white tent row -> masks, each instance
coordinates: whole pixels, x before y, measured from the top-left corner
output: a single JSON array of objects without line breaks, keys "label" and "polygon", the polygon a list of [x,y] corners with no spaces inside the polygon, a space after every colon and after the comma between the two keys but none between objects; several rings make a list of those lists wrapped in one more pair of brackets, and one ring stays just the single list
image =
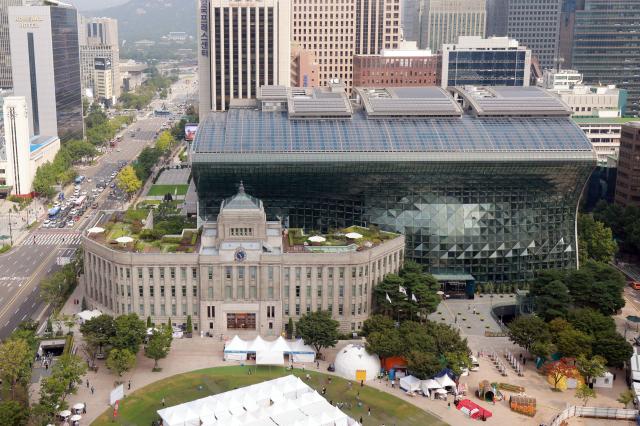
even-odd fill
[{"label": "white tent row", "polygon": [[224,350],[224,359],[241,361],[246,360],[249,353],[255,353],[257,364],[276,365],[284,365],[284,354],[289,354],[294,362],[314,362],[315,358],[315,351],[311,346],[305,345],[302,339],[294,341],[287,341],[281,336],[273,341],[267,341],[259,336],[250,341],[246,341],[235,335],[233,339],[226,344]]},{"label": "white tent row", "polygon": [[85,322],[102,315],[102,311],[95,309],[97,310],[87,310],[77,313],[76,315],[79,319],[81,324],[84,324]]},{"label": "white tent row", "polygon": [[165,426],[267,426],[353,426],[358,424],[337,408],[328,403],[325,399],[297,377],[292,375],[210,396],[157,411]]}]

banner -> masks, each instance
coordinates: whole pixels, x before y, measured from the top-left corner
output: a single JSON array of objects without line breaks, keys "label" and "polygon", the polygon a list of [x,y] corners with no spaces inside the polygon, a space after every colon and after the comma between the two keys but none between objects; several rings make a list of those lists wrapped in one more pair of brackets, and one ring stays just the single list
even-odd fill
[{"label": "banner", "polygon": [[190,142],[194,141],[198,128],[198,124],[192,123],[189,123],[185,124],[185,141]]}]

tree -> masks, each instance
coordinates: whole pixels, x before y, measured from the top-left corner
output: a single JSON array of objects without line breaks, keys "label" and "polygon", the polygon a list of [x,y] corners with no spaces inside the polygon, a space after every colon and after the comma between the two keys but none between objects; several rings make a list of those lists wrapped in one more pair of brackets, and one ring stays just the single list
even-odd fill
[{"label": "tree", "polygon": [[610,330],[612,331],[600,333],[595,336],[592,348],[593,354],[601,356],[607,360],[607,365],[611,367],[621,368],[629,359],[633,353],[633,347],[625,340],[623,336],[618,333],[614,330]]},{"label": "tree", "polygon": [[634,391],[629,389],[627,389],[621,393],[617,399],[617,401],[623,404],[625,409],[627,408],[628,404],[633,402],[634,401],[636,396]]},{"label": "tree", "polygon": [[10,401],[4,401],[0,403],[0,425],[22,426],[26,425],[29,417],[29,408],[24,406],[18,402],[9,400]]},{"label": "tree", "polygon": [[373,332],[367,336],[365,347],[367,351],[372,354],[376,354],[382,358],[386,358],[402,354],[403,350],[404,342],[397,329],[394,328],[381,331],[377,331]]},{"label": "tree", "polygon": [[136,174],[135,169],[131,166],[125,166],[120,172],[117,176],[116,181],[119,188],[125,192],[130,195],[135,193],[142,187],[142,183]]},{"label": "tree", "polygon": [[407,367],[411,374],[420,379],[428,379],[440,371],[443,367],[440,363],[437,356],[433,353],[416,351],[412,351],[407,354]]},{"label": "tree", "polygon": [[382,315],[373,315],[363,322],[362,333],[365,337],[374,332],[382,332],[391,329],[395,328],[395,322],[390,318],[386,316]]},{"label": "tree", "polygon": [[145,356],[155,361],[153,369],[154,371],[158,371],[158,360],[166,358],[169,352],[172,340],[172,330],[168,329],[166,327],[161,330],[154,330],[145,348]]},{"label": "tree", "polygon": [[129,370],[135,366],[136,360],[136,356],[128,349],[119,349],[113,348],[110,352],[108,357],[106,361],[106,366],[111,370],[118,374],[119,377],[121,377],[123,373]]},{"label": "tree", "polygon": [[576,366],[581,375],[585,378],[586,383],[590,383],[595,378],[603,376],[607,370],[605,366],[607,361],[603,357],[596,355],[591,358],[589,358],[584,355],[580,355],[576,361]]},{"label": "tree", "polygon": [[587,261],[579,270],[571,271],[566,278],[566,284],[569,290],[574,305],[579,308],[583,308],[588,307],[596,310],[607,316],[614,314],[626,304],[622,295],[625,285],[625,280],[623,275],[611,266],[591,261]]},{"label": "tree", "polygon": [[169,131],[163,131],[158,137],[156,141],[155,148],[162,153],[168,152],[172,146],[175,142],[175,141],[172,135]]},{"label": "tree", "polygon": [[529,350],[531,354],[544,360],[550,358],[552,354],[556,352],[557,350],[555,346],[552,342],[548,341],[537,341],[532,344]]},{"label": "tree", "polygon": [[534,343],[539,342],[546,342],[550,340],[550,336],[547,325],[540,317],[534,316],[520,316],[513,320],[509,325],[509,338],[512,342],[517,344],[529,351]]},{"label": "tree", "polygon": [[[411,321],[404,321],[398,329],[402,342],[399,354],[406,354],[412,351],[429,352],[433,352],[437,346],[436,344],[435,335],[439,332],[430,333],[428,328],[419,323]],[[440,336],[440,342],[441,346],[446,346],[450,349],[454,347],[458,345],[451,342],[444,344],[444,340],[443,336]],[[453,341],[458,340],[457,337],[452,334],[446,339],[453,338]],[[444,335],[448,331],[438,333]]]},{"label": "tree", "polygon": [[65,392],[62,399],[64,401],[67,395],[71,394],[75,394],[77,385],[82,383],[82,377],[87,373],[87,365],[79,356],[70,353],[60,356],[52,368],[52,377],[64,384],[65,388]]},{"label": "tree", "polygon": [[433,339],[435,352],[439,354],[453,353],[458,352],[469,354],[470,352],[466,338],[462,339],[459,333],[459,331],[446,324],[443,324],[430,321],[425,326],[428,333]]},{"label": "tree", "polygon": [[153,326],[153,324],[150,316],[148,316],[146,322],[146,327],[148,328],[152,328]]},{"label": "tree", "polygon": [[70,140],[65,143],[63,147],[69,154],[72,160],[72,162],[76,162],[84,158],[90,157],[94,157],[98,154],[96,147],[92,144],[86,141],[78,140]]},{"label": "tree", "polygon": [[304,341],[305,344],[312,345],[319,354],[323,348],[329,347],[333,347],[338,343],[339,331],[338,333],[339,322],[333,319],[329,313],[325,311],[319,311],[306,314],[299,319],[297,326],[298,333]]},{"label": "tree", "polygon": [[115,333],[110,342],[113,347],[119,349],[128,349],[134,356],[138,352],[140,344],[143,342],[146,335],[146,329],[145,322],[138,317],[136,313],[130,313],[132,314],[123,315],[116,318],[114,323],[115,327]]},{"label": "tree", "polygon": [[110,344],[116,333],[115,320],[110,316],[104,314],[86,321],[80,326],[80,331],[83,335],[86,342],[91,345],[97,348],[100,353],[102,352],[104,346]]},{"label": "tree", "polygon": [[555,318],[566,316],[567,308],[570,304],[570,300],[568,289],[562,281],[558,280],[549,281],[546,277],[538,277],[538,279],[534,280],[531,286],[530,293],[532,300],[534,310],[538,316],[546,321],[550,321]]},{"label": "tree", "polygon": [[594,342],[592,337],[571,327],[571,328],[562,331],[554,336],[555,344],[559,352],[565,357],[570,357],[575,358],[581,355],[587,356],[591,355],[592,350],[590,345]]},{"label": "tree", "polygon": [[576,398],[581,399],[583,402],[583,406],[586,406],[587,403],[590,398],[595,398],[596,394],[594,390],[587,385],[586,384],[582,384],[577,389],[575,394]]},{"label": "tree", "polygon": [[616,253],[618,248],[612,234],[612,230],[603,223],[594,219],[593,215],[589,214],[581,214],[578,219],[578,225],[579,253],[581,262],[585,262],[590,259],[600,262],[608,262],[612,260]]},{"label": "tree", "polygon": [[[406,314],[410,312],[410,303],[404,295],[399,292],[399,288],[405,285],[404,280],[399,276],[395,274],[387,274],[381,282],[374,287],[374,301],[375,311],[378,313],[382,313],[393,318],[399,318],[400,311]],[[387,295],[391,300],[391,304],[387,299]]]},{"label": "tree", "polygon": [[578,330],[593,336],[604,332],[615,331],[615,321],[609,316],[604,315],[598,311],[590,308],[581,308],[579,309],[574,309],[569,311],[567,318],[573,327]]},{"label": "tree", "polygon": [[554,387],[554,391],[558,389],[558,385],[563,378],[571,378],[574,374],[574,368],[567,364],[566,359],[562,359],[546,364],[543,368],[544,374],[548,376],[552,379]]},{"label": "tree", "polygon": [[192,334],[193,332],[193,328],[191,315],[188,315],[187,318],[186,326],[186,330],[185,330],[187,334]]},{"label": "tree", "polygon": [[294,336],[294,325],[293,320],[290,316],[288,322],[286,329],[286,333],[287,339],[292,339]]},{"label": "tree", "polygon": [[[403,267],[400,271],[399,275],[403,279],[405,288],[407,292],[407,300],[409,303],[409,308],[411,312],[418,310],[421,314],[425,316],[436,311],[441,299],[437,292],[440,288],[438,281],[431,274],[425,274],[422,265],[412,261],[406,261]],[[412,301],[414,295],[417,302]]]},{"label": "tree", "polygon": [[447,362],[446,366],[453,371],[456,375],[460,376],[464,369],[469,369],[471,366],[471,361],[468,353],[460,352],[448,352],[443,355]]},{"label": "tree", "polygon": [[26,341],[21,339],[12,339],[0,344],[0,374],[3,380],[11,385],[12,398],[15,398],[15,391],[18,383],[26,384],[31,376],[31,365],[32,351]]}]

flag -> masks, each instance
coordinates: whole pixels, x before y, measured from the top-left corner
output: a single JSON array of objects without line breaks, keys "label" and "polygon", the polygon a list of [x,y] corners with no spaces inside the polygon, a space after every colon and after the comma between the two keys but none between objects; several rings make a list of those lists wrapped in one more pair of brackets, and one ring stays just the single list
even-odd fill
[{"label": "flag", "polygon": [[412,294],[411,299],[413,302],[417,303],[418,301],[415,295],[416,294]]},{"label": "flag", "polygon": [[386,300],[390,303],[392,303],[392,302],[387,292],[386,294],[385,292],[386,296]]},{"label": "flag", "polygon": [[402,286],[399,286],[399,292],[405,295],[406,297],[407,295],[406,289]]}]

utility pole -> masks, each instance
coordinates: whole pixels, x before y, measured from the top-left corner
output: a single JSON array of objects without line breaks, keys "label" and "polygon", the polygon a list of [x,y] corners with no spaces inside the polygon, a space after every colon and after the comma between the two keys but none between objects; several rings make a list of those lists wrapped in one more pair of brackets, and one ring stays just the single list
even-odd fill
[{"label": "utility pole", "polygon": [[11,219],[11,213],[10,210],[8,214],[9,220],[9,225],[10,239],[10,243],[12,247],[13,245],[12,226]]}]

